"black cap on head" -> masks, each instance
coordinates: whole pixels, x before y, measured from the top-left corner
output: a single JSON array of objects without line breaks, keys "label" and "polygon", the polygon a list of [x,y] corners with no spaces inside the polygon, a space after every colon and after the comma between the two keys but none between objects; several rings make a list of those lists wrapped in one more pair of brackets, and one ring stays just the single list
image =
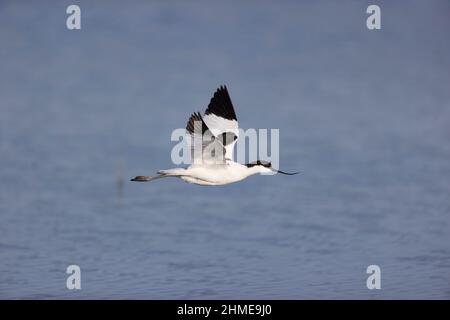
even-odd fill
[{"label": "black cap on head", "polygon": [[260,160],[258,160],[247,164],[246,165],[248,168],[259,165],[262,166],[266,167],[267,168],[271,168],[271,163],[266,161]]}]

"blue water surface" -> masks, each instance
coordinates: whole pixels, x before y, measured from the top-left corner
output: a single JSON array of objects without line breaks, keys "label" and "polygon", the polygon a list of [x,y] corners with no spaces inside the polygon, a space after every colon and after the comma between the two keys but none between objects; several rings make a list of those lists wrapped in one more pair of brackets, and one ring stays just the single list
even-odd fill
[{"label": "blue water surface", "polygon": [[[170,2],[76,1],[81,8],[82,29],[70,31],[66,27],[66,8],[72,1],[1,1],[0,12],[0,298],[7,299],[179,299],[418,299],[450,299],[450,3],[444,1],[377,1],[381,8],[381,30],[366,29],[368,1],[289,1],[277,3],[266,1],[210,1]],[[242,182],[220,187],[202,187],[171,179],[144,184],[128,182],[131,177],[171,167],[172,129],[183,128],[191,112],[205,110],[213,91],[221,84],[227,84],[242,128],[280,128],[280,167],[287,171],[302,171],[298,176],[254,176]],[[72,263],[81,266],[81,290],[67,290],[65,268]],[[366,289],[366,267],[375,264],[381,267],[381,290]]]}]

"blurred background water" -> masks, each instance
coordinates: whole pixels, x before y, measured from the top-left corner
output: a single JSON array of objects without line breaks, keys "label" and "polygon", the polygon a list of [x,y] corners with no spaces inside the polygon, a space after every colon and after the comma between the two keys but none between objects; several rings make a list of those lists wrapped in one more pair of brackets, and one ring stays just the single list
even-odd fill
[{"label": "blurred background water", "polygon": [[[450,36],[450,2],[444,1],[376,1],[381,8],[382,30],[369,31],[366,27],[368,1],[316,1],[272,3],[268,1],[220,2],[75,1],[81,8],[82,30],[66,30],[66,8],[72,1],[0,1],[0,298],[14,299],[95,298],[163,299],[232,298],[339,299],[450,298]],[[169,179],[146,184],[130,183],[129,177],[171,167],[171,130],[182,127],[191,112],[204,110],[215,88],[227,84],[242,128],[280,128],[280,168],[303,171],[299,176],[255,176],[237,184],[219,187],[200,187]],[[67,291],[65,270],[70,263],[80,265],[82,290]],[[366,289],[366,268],[373,263],[382,267],[381,290]]]}]

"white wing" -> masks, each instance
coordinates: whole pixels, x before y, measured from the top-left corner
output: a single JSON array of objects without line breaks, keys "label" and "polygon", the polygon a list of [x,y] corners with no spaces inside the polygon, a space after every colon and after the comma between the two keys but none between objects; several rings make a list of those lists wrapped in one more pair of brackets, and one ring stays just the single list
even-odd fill
[{"label": "white wing", "polygon": [[206,125],[200,113],[193,113],[189,119],[186,128],[188,145],[191,149],[191,164],[225,164],[225,155],[226,151],[220,140],[215,137]]},{"label": "white wing", "polygon": [[187,124],[186,129],[189,136],[187,140],[191,142],[191,153],[192,163],[201,162],[200,158],[207,163],[226,163],[226,160],[233,160],[233,149],[238,137],[238,124],[235,112],[226,86],[222,86],[217,89],[208,106],[203,117],[198,113],[192,114]]},{"label": "white wing", "polygon": [[226,152],[224,157],[229,160],[233,160],[233,150],[239,134],[237,117],[236,116],[233,105],[226,86],[221,86],[216,91],[210,101],[203,118],[207,126],[211,131],[213,135],[219,139],[225,147]]}]

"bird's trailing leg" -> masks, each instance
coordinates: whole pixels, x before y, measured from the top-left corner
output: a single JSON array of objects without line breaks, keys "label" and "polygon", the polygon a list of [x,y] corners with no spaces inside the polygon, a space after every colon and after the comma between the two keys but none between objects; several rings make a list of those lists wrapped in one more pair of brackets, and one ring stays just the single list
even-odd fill
[{"label": "bird's trailing leg", "polygon": [[161,174],[163,175],[151,176],[137,176],[130,180],[133,181],[142,182],[146,182],[162,178],[163,178],[168,176]]},{"label": "bird's trailing leg", "polygon": [[154,176],[136,176],[135,178],[131,179],[131,181],[144,182],[151,181],[162,178],[169,177],[179,177],[183,175],[185,171],[185,169],[180,168],[176,168],[174,169],[170,169],[157,171],[158,175]]}]

